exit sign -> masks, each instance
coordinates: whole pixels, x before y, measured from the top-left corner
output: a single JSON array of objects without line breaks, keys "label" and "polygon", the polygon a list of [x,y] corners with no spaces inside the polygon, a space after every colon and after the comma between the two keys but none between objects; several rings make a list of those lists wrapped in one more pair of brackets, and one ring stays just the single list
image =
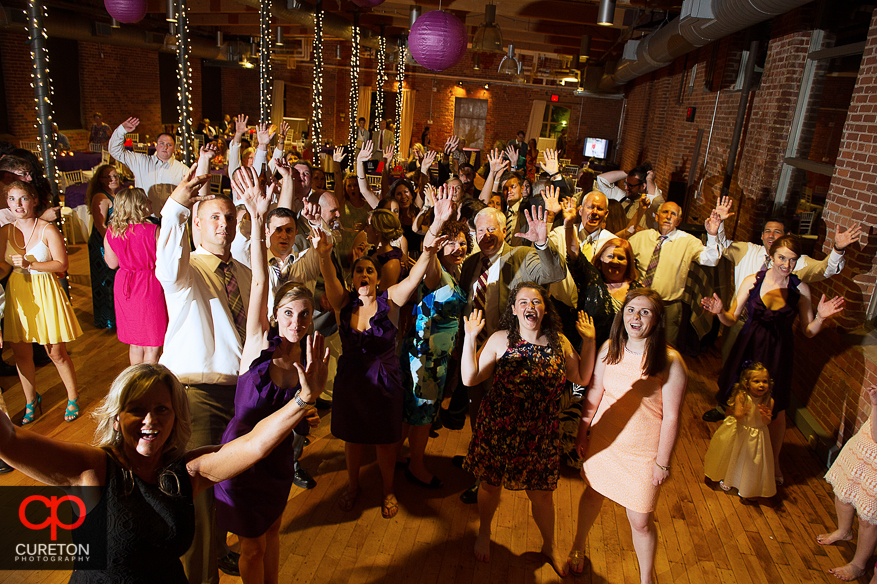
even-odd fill
[{"label": "exit sign", "polygon": [[552,96],[551,94],[550,101],[553,102],[558,102],[559,100],[559,95],[555,94],[553,94]]},{"label": "exit sign", "polygon": [[693,122],[695,117],[696,109],[698,108],[694,107],[688,107],[686,113],[686,119],[685,117],[686,122]]}]

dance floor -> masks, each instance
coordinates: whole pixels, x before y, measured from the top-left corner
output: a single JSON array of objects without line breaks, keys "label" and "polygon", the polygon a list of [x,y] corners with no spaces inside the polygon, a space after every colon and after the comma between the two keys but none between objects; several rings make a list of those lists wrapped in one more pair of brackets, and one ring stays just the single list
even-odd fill
[{"label": "dance floor", "polygon": [[[466,451],[470,434],[468,428],[461,431],[443,431],[428,444],[427,466],[446,482],[443,490],[431,491],[409,484],[400,471],[395,474],[400,511],[392,521],[381,518],[379,474],[372,451],[367,450],[361,481],[363,490],[352,512],[341,512],[336,503],[346,484],[343,444],[329,434],[331,413],[325,413],[301,462],[318,484],[312,491],[292,488],[281,528],[281,582],[310,583],[414,583],[429,584],[587,582],[638,582],[637,563],[626,517],[622,508],[607,502],[590,534],[586,551],[590,563],[583,575],[561,579],[538,552],[541,542],[525,493],[504,492],[495,523],[491,563],[476,563],[472,550],[478,523],[477,507],[461,504],[457,495],[471,484],[470,476],[451,465],[451,457]],[[700,414],[709,407],[719,367],[718,353],[714,351],[697,359],[689,359],[690,381],[669,482],[663,486],[656,515],[658,542],[656,565],[657,582],[801,584],[838,581],[826,570],[849,562],[855,548],[848,542],[825,548],[815,542],[816,534],[835,529],[832,491],[822,479],[825,470],[796,429],[788,432],[782,458],[786,482],[775,499],[758,506],[746,506],[735,496],[703,483],[703,457],[715,425],[701,421]],[[66,394],[53,366],[38,368],[37,387],[43,395],[43,414],[29,429],[56,439],[89,442],[95,425],[89,416],[114,378],[127,364],[127,348],[116,340],[115,333],[93,328],[87,249],[84,244],[70,247],[70,280],[76,314],[86,334],[68,346],[75,365],[85,416],[72,423],[62,422]],[[565,554],[571,544],[578,498],[583,482],[574,471],[564,474],[555,495],[558,545]],[[67,583],[69,571],[16,572],[0,572],[0,583]],[[24,410],[24,399],[17,377],[0,378],[13,420],[18,423]],[[34,482],[17,472],[0,476],[0,485],[28,485]],[[13,363],[11,349],[3,351],[6,363]],[[223,574],[221,584],[240,581]]]}]

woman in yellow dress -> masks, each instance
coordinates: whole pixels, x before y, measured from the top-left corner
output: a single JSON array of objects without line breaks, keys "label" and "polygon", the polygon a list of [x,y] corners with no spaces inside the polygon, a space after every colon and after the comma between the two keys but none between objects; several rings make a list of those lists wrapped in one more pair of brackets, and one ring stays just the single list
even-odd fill
[{"label": "woman in yellow dress", "polygon": [[37,193],[30,183],[14,181],[7,192],[7,205],[17,219],[0,231],[0,247],[4,261],[0,263],[0,278],[13,269],[6,288],[5,325],[4,340],[11,344],[23,390],[27,401],[22,425],[33,422],[37,408],[41,409],[41,395],[36,392],[32,342],[44,345],[59,373],[67,391],[68,400],[64,417],[65,421],[75,420],[79,415],[78,396],[75,373],[72,361],[66,350],[65,343],[73,340],[82,333],[68,298],[62,290],[53,274],[67,270],[68,260],[63,238],[55,226],[37,217],[36,210],[38,203]]}]

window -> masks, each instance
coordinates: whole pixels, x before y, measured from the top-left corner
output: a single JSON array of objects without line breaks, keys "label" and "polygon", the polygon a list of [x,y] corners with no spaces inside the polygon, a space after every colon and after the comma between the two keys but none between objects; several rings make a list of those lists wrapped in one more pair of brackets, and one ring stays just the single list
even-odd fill
[{"label": "window", "polygon": [[488,106],[488,100],[469,98],[455,98],[454,134],[462,140],[467,148],[480,149],[484,148],[485,131]]},{"label": "window", "polygon": [[567,128],[570,116],[570,110],[564,107],[552,104],[546,104],[540,136],[544,138],[556,138],[563,129]]}]

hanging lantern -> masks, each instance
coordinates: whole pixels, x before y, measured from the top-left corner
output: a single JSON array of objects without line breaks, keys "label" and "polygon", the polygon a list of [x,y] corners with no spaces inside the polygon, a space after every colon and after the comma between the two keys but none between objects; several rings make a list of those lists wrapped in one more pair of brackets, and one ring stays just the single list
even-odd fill
[{"label": "hanging lantern", "polygon": [[409,36],[409,49],[418,64],[432,71],[442,71],[455,65],[461,60],[466,51],[468,38],[464,24],[457,18],[450,13],[439,10],[427,13],[419,17],[411,28]]},{"label": "hanging lantern", "polygon": [[362,8],[372,8],[382,4],[385,0],[353,0],[354,4]]},{"label": "hanging lantern", "polygon": [[147,5],[146,0],[105,0],[105,7],[110,16],[116,20],[123,23],[137,23],[145,17],[147,10]]}]

